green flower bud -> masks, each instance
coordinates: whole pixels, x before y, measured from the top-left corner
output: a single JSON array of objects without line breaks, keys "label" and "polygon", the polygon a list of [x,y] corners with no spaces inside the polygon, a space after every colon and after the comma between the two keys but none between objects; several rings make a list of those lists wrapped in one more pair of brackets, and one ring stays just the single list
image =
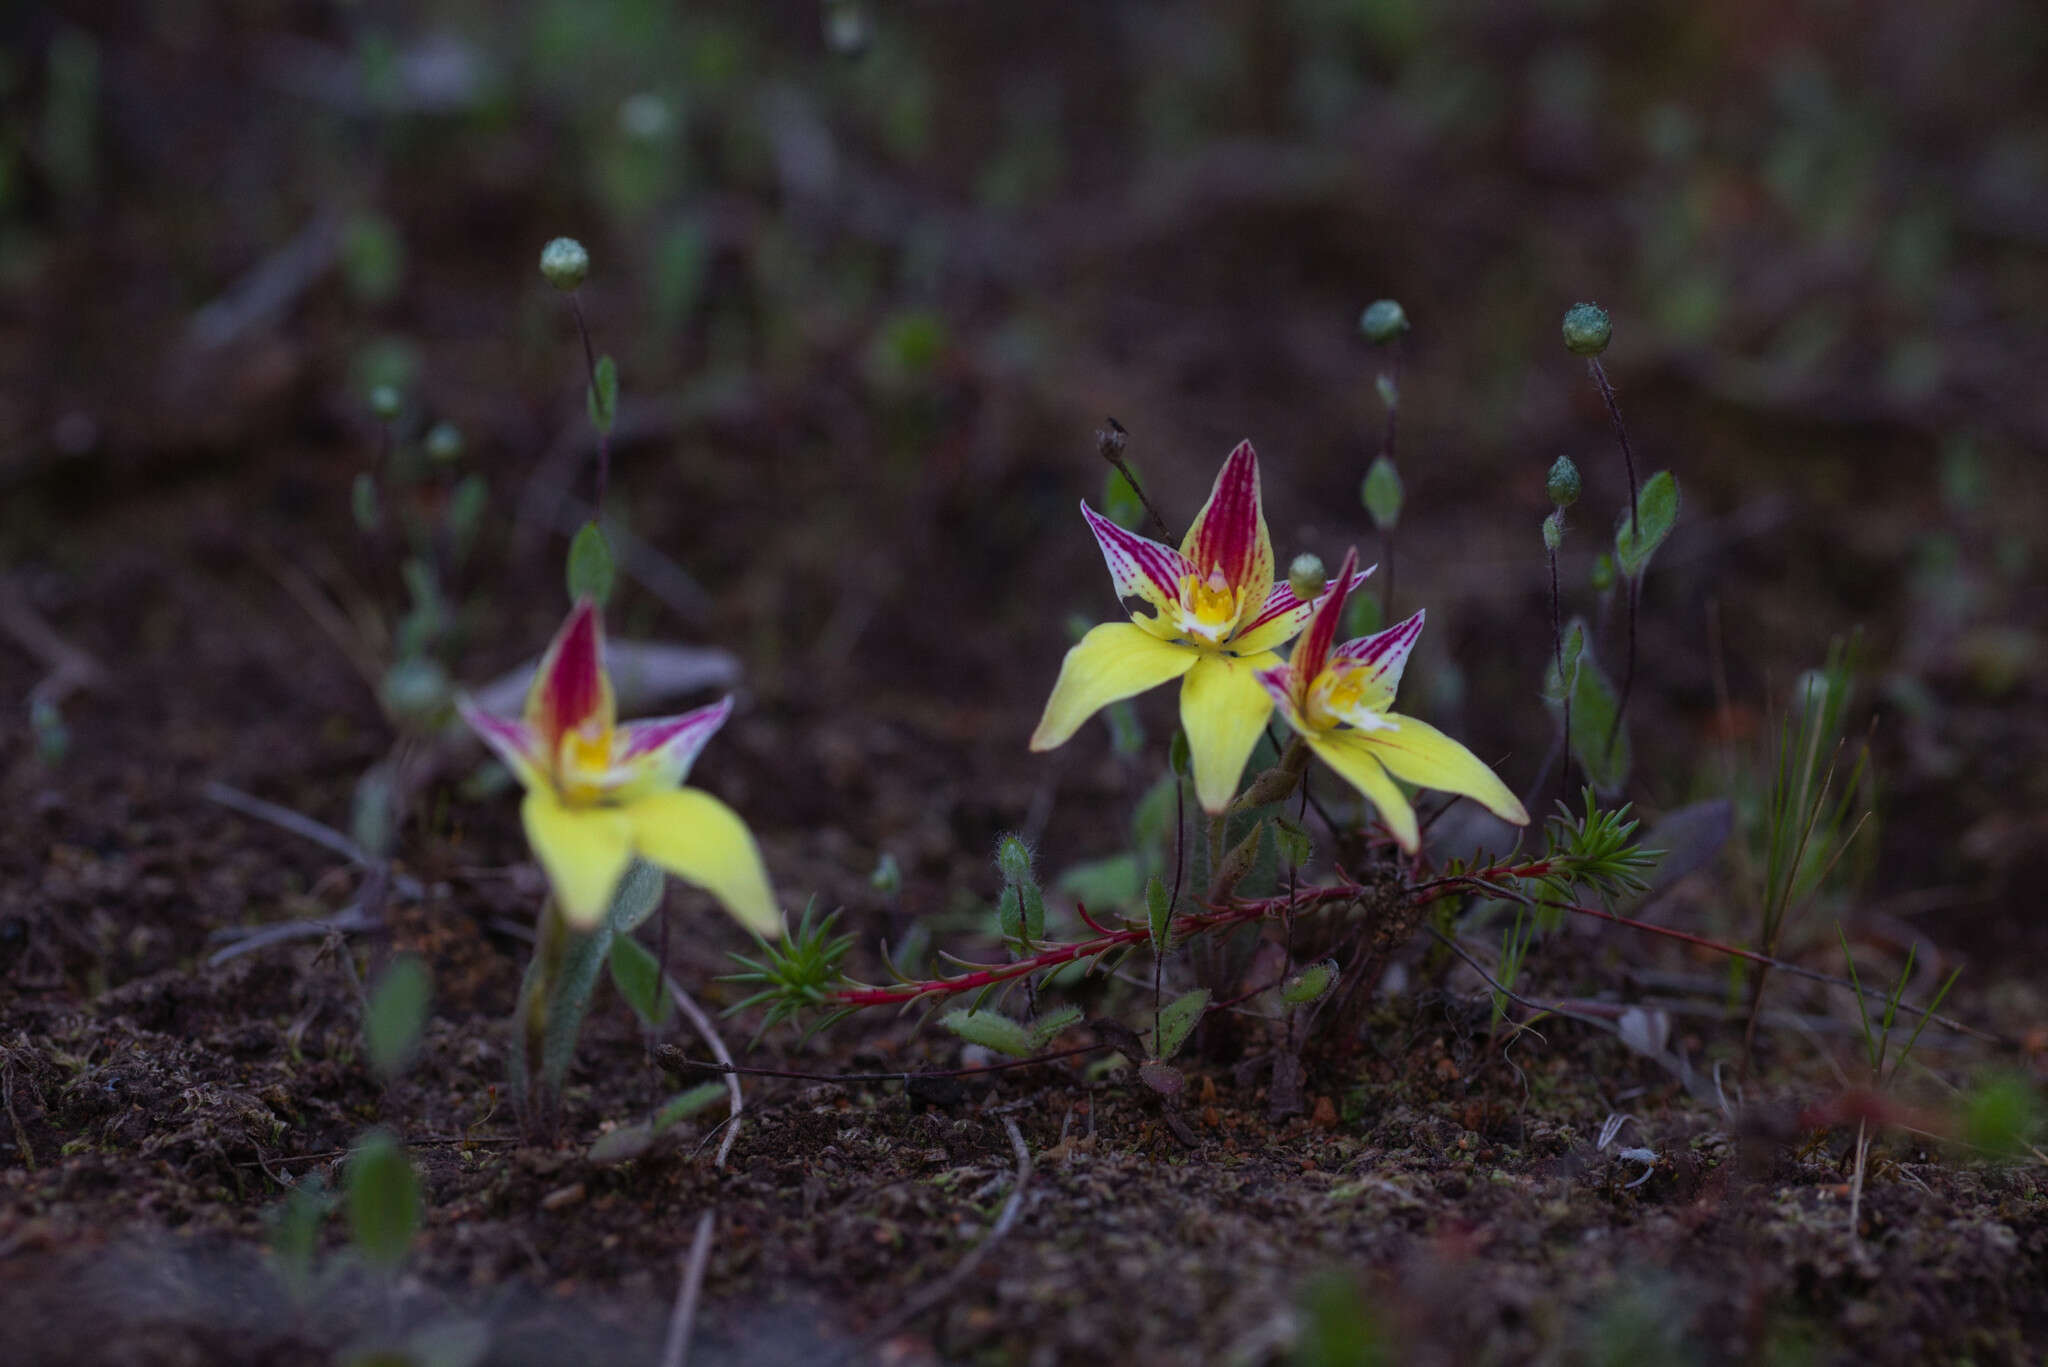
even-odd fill
[{"label": "green flower bud", "polygon": [[397,387],[389,384],[378,384],[371,389],[368,396],[370,409],[378,421],[387,422],[395,420],[399,416],[402,405],[402,397]]},{"label": "green flower bud", "polygon": [[1328,573],[1323,561],[1312,553],[1305,552],[1295,557],[1288,570],[1288,583],[1297,598],[1304,603],[1310,602],[1321,594],[1328,581]]},{"label": "green flower bud", "polygon": [[1570,506],[1577,501],[1582,491],[1582,480],[1576,464],[1567,456],[1560,455],[1549,470],[1546,480],[1546,491],[1550,499],[1557,508],[1562,509]]},{"label": "green flower bud", "polygon": [[396,662],[388,671],[382,685],[382,700],[388,712],[402,721],[426,725],[436,720],[447,705],[450,697],[450,684],[445,670],[430,658],[416,656]]},{"label": "green flower bud", "polygon": [[1542,526],[1543,540],[1547,551],[1553,554],[1560,549],[1564,531],[1561,509],[1550,513],[1544,520]]},{"label": "green flower bud", "polygon": [[546,244],[540,258],[541,273],[556,290],[567,292],[575,290],[587,277],[590,263],[588,253],[581,243],[572,238],[559,237]]},{"label": "green flower bud", "polygon": [[1609,346],[1612,330],[1611,319],[1605,310],[1592,303],[1578,303],[1563,316],[1562,333],[1566,348],[1574,354],[1590,358],[1599,356]]},{"label": "green flower bud", "polygon": [[885,851],[881,855],[870,877],[870,885],[878,892],[891,897],[900,891],[902,884],[902,875],[900,865],[893,854]]},{"label": "green flower bud", "polygon": [[1006,883],[1014,885],[1026,884],[1032,881],[1032,856],[1029,847],[1019,835],[1009,834],[1001,838],[998,845],[996,859],[998,868]]},{"label": "green flower bud", "polygon": [[1377,529],[1389,532],[1397,525],[1404,498],[1402,482],[1394,463],[1383,454],[1373,462],[1361,484],[1361,501]]},{"label": "green flower bud", "polygon": [[1375,382],[1375,389],[1384,407],[1391,412],[1399,407],[1399,386],[1391,373],[1383,372],[1377,375]]},{"label": "green flower bud", "polygon": [[459,430],[453,425],[445,421],[436,423],[427,433],[424,442],[424,449],[429,458],[439,463],[450,463],[458,459],[463,451],[463,441]]},{"label": "green flower bud", "polygon": [[1401,305],[1393,299],[1381,299],[1373,302],[1363,311],[1360,321],[1361,332],[1373,344],[1386,344],[1410,329],[1410,324]]}]

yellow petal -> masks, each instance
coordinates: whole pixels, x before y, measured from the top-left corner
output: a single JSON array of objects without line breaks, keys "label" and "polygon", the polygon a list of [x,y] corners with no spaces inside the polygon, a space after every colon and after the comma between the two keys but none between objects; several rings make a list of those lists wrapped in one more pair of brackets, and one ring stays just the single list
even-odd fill
[{"label": "yellow petal", "polygon": [[1403,849],[1412,854],[1420,847],[1418,823],[1407,797],[1393,781],[1366,743],[1367,733],[1352,731],[1304,731],[1303,735],[1314,754],[1368,799],[1378,810],[1383,820]]},{"label": "yellow petal", "polygon": [[1193,647],[1170,643],[1129,622],[1098,624],[1068,651],[1029,748],[1034,751],[1050,750],[1066,742],[1091,715],[1110,703],[1138,694],[1189,671],[1200,657]]},{"label": "yellow petal", "polygon": [[652,793],[620,809],[631,819],[635,848],[641,857],[682,879],[708,891],[742,924],[767,939],[781,934],[781,914],[754,838],[741,818],[729,806],[701,790],[683,788]]},{"label": "yellow petal", "polygon": [[564,806],[548,784],[529,789],[521,809],[527,838],[547,875],[564,918],[579,929],[588,930],[600,923],[631,858],[633,827],[619,808]]},{"label": "yellow petal", "polygon": [[1463,745],[1421,721],[1397,714],[1387,714],[1384,720],[1395,724],[1391,728],[1356,733],[1393,775],[1418,786],[1460,794],[1476,800],[1505,821],[1518,825],[1528,825],[1529,817],[1522,804],[1489,767]]},{"label": "yellow petal", "polygon": [[1279,665],[1278,657],[1269,652],[1241,659],[1205,652],[1183,681],[1180,709],[1182,724],[1188,740],[1198,800],[1211,813],[1223,810],[1235,795],[1242,772],[1272,710],[1272,700],[1258,673]]}]

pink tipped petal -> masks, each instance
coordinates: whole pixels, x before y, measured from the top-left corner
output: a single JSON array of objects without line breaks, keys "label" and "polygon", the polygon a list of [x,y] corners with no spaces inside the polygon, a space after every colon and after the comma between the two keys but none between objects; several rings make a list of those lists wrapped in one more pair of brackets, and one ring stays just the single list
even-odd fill
[{"label": "pink tipped petal", "polygon": [[1235,447],[1218,474],[1209,497],[1186,534],[1181,549],[1199,578],[1217,570],[1243,598],[1239,618],[1241,623],[1260,613],[1274,574],[1270,536],[1263,516],[1257,456],[1248,440]]},{"label": "pink tipped petal", "polygon": [[1177,551],[1126,530],[1096,513],[1083,501],[1081,511],[1098,542],[1120,599],[1137,598],[1166,613],[1179,601],[1181,579],[1192,572],[1185,558]]},{"label": "pink tipped petal", "polygon": [[1359,704],[1364,708],[1376,712],[1385,711],[1393,702],[1407,661],[1424,625],[1425,611],[1419,611],[1410,618],[1384,631],[1344,643],[1332,652],[1332,664],[1364,671]]},{"label": "pink tipped petal", "polygon": [[[1276,648],[1294,637],[1309,620],[1315,604],[1301,602],[1285,580],[1274,584],[1261,610],[1242,626],[1230,643],[1231,648],[1243,653],[1253,653]],[[1354,591],[1374,572],[1375,566],[1356,572],[1345,590]],[[1336,591],[1336,580],[1325,591],[1325,596]]]},{"label": "pink tipped petal", "polygon": [[536,734],[523,721],[497,716],[480,708],[464,694],[456,699],[459,715],[511,770],[523,786],[533,786],[545,772],[546,767]]},{"label": "pink tipped petal", "polygon": [[1336,637],[1356,567],[1357,553],[1355,547],[1349,550],[1332,587],[1317,602],[1307,625],[1292,654],[1290,663],[1303,687],[1314,681],[1326,666],[1332,644]]},{"label": "pink tipped petal", "polygon": [[596,604],[588,598],[579,601],[542,658],[526,703],[525,721],[541,738],[550,753],[558,746],[562,736],[595,718],[608,730],[614,721],[612,690],[603,668],[603,624]]},{"label": "pink tipped petal", "polygon": [[717,703],[676,716],[630,722],[617,728],[614,761],[621,768],[645,772],[651,787],[675,787],[685,779],[696,757],[732,712],[733,701],[729,696]]}]

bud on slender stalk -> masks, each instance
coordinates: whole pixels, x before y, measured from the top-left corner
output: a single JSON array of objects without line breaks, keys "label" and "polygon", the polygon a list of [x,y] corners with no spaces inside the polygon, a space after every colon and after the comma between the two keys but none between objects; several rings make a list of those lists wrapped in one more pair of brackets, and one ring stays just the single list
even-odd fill
[{"label": "bud on slender stalk", "polygon": [[1597,357],[1607,349],[1612,335],[1611,319],[1607,311],[1592,303],[1578,303],[1564,314],[1562,326],[1563,339],[1567,349],[1576,355],[1589,358]]},{"label": "bud on slender stalk", "polygon": [[575,291],[587,277],[590,263],[588,253],[581,243],[572,238],[559,237],[546,244],[540,258],[540,271],[555,289],[565,292]]},{"label": "bud on slender stalk", "polygon": [[1388,343],[1409,330],[1410,324],[1401,305],[1393,299],[1378,299],[1368,306],[1361,315],[1360,330],[1367,340],[1376,345]]},{"label": "bud on slender stalk", "polygon": [[1546,491],[1553,504],[1559,509],[1567,508],[1577,501],[1582,491],[1582,480],[1579,470],[1569,456],[1560,455],[1549,470],[1546,480]]},{"label": "bud on slender stalk", "polygon": [[1328,573],[1323,561],[1312,553],[1305,552],[1295,557],[1288,570],[1288,583],[1295,596],[1303,603],[1310,602],[1320,596],[1328,582]]}]

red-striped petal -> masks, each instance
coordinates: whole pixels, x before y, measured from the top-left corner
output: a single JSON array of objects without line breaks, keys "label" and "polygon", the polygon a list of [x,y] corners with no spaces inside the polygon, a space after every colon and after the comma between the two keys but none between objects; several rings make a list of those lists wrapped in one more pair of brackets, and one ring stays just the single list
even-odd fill
[{"label": "red-striped petal", "polygon": [[1349,550],[1340,570],[1329,589],[1318,602],[1290,658],[1290,664],[1304,685],[1314,680],[1324,669],[1339,628],[1356,569],[1358,556],[1355,547]]},{"label": "red-striped petal", "polygon": [[1083,501],[1081,511],[1098,542],[1120,599],[1135,597],[1150,604],[1163,613],[1170,612],[1179,599],[1181,578],[1193,572],[1184,557],[1172,548],[1132,533],[1096,513]]},{"label": "red-striped petal", "polygon": [[[1276,648],[1295,636],[1306,623],[1316,603],[1335,590],[1335,580],[1313,602],[1304,603],[1296,596],[1288,583],[1283,580],[1273,584],[1261,610],[1241,627],[1229,644],[1241,653]],[[1355,591],[1374,571],[1375,567],[1368,567],[1353,576],[1346,591]]]},{"label": "red-striped petal", "polygon": [[466,696],[458,696],[456,703],[460,716],[508,766],[523,785],[532,786],[547,770],[547,763],[536,734],[522,721],[495,715],[479,708]]},{"label": "red-striped petal", "polygon": [[1203,579],[1217,569],[1247,602],[1244,617],[1257,610],[1248,606],[1255,595],[1264,595],[1273,581],[1273,553],[1262,510],[1257,456],[1249,441],[1243,441],[1233,450],[1216,477],[1210,496],[1188,531],[1180,550]]},{"label": "red-striped petal", "polygon": [[611,687],[603,667],[603,623],[596,603],[588,598],[580,600],[550,645],[539,666],[526,703],[525,723],[540,737],[548,754],[557,753],[561,737],[595,719],[608,731],[615,717]]},{"label": "red-striped petal", "polygon": [[615,764],[622,768],[649,769],[662,786],[680,785],[703,746],[728,718],[734,705],[730,696],[717,703],[676,716],[640,720],[623,724],[616,733]]},{"label": "red-striped petal", "polygon": [[1419,611],[1407,620],[1376,634],[1346,642],[1331,652],[1331,665],[1365,670],[1364,695],[1371,710],[1382,711],[1392,703],[1408,659],[1424,625],[1426,612]]}]

